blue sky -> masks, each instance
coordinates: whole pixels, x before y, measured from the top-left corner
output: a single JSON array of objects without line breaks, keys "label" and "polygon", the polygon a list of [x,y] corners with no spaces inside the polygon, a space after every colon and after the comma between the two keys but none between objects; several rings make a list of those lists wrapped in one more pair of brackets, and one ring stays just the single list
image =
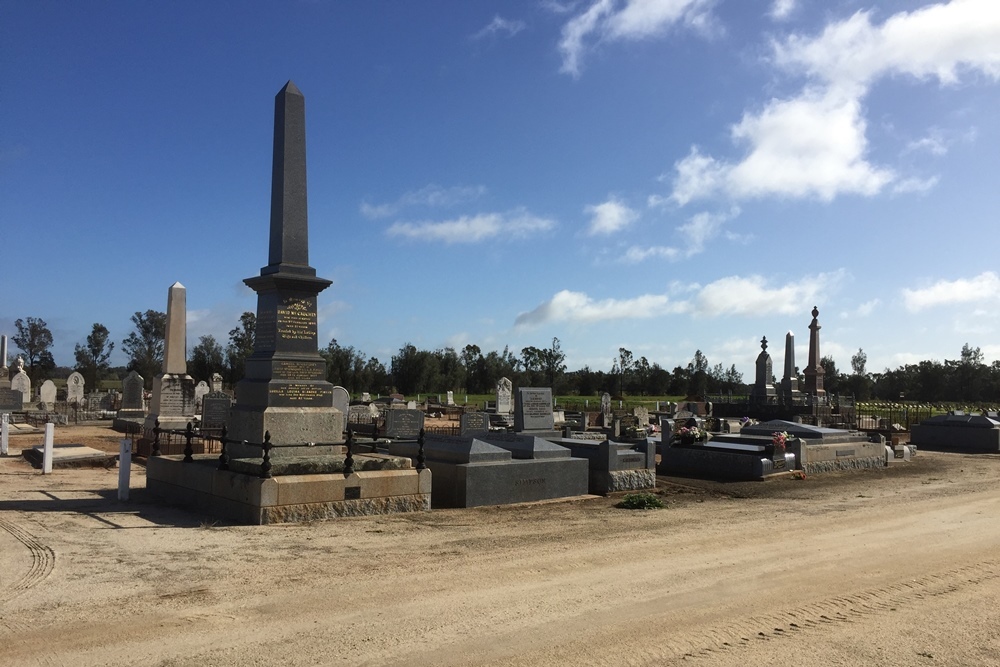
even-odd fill
[{"label": "blue sky", "polygon": [[321,346],[333,338],[386,362],[407,341],[425,350],[476,343],[484,350],[547,346],[558,336],[570,366],[608,370],[619,346],[670,369],[703,350],[711,364],[736,365],[750,382],[761,335],[768,336],[776,369],[781,368],[784,334],[795,333],[798,365],[805,366],[811,307],[819,306],[823,350],[849,371],[851,353],[864,348],[870,372],[925,359],[956,359],[964,342],[982,348],[988,361],[1000,358],[1000,274],[994,252],[1000,196],[1000,2],[959,0],[940,3],[838,0],[613,0],[502,2],[179,1],[175,2],[0,0],[0,235],[4,249],[0,331],[12,336],[15,318],[40,317],[53,329],[57,364],[73,365],[72,349],[101,321],[121,347],[134,311],[165,310],[168,287],[177,280],[187,286],[189,347],[206,333],[220,340],[257,301],[242,281],[267,264],[273,96],[291,78],[306,97],[311,264],[334,284],[319,296]]}]

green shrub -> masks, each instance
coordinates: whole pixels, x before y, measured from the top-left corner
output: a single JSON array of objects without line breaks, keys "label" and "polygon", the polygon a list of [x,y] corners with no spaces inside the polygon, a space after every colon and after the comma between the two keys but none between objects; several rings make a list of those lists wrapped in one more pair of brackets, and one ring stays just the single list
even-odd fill
[{"label": "green shrub", "polygon": [[631,493],[624,496],[621,502],[617,503],[617,507],[625,509],[659,509],[667,507],[661,498],[651,493],[645,492],[640,493]]}]

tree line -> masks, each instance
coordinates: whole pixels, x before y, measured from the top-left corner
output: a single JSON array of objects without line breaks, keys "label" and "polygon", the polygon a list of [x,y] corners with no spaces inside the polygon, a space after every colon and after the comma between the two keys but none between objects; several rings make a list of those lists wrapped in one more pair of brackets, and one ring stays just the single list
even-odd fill
[{"label": "tree line", "polygon": [[[698,396],[745,392],[746,384],[735,366],[712,365],[699,349],[688,364],[668,370],[621,346],[606,372],[588,367],[569,372],[559,338],[554,338],[547,347],[524,346],[519,354],[506,347],[501,351],[485,351],[472,343],[459,350],[449,347],[426,351],[407,342],[392,356],[389,365],[351,346],[341,346],[335,338],[319,351],[327,365],[327,380],[354,393],[443,393],[449,390],[471,394],[492,394],[499,379],[506,376],[517,386],[550,386],[556,394],[590,396],[605,392],[620,396]],[[832,356],[822,357],[825,389],[830,393],[853,395],[859,400],[912,400],[926,402],[1000,402],[1000,360],[986,365],[980,348],[964,344],[958,360],[924,361],[877,373],[867,372],[867,356],[861,348],[851,358],[851,373],[840,372]],[[75,366],[58,369],[52,354],[53,336],[44,319],[33,317],[16,320],[12,342],[21,353],[33,384],[55,375],[66,377],[72,368],[83,374],[88,387],[96,387],[99,380],[120,378],[133,369],[145,378],[148,387],[162,366],[166,321],[165,312],[149,310],[131,315],[133,330],[119,343],[129,362],[125,367],[112,367],[109,360],[116,345],[105,325],[95,322],[87,338],[74,346]],[[217,372],[230,387],[243,378],[246,359],[253,353],[257,317],[251,312],[243,312],[224,345],[211,335],[201,336],[188,353],[188,373],[197,379],[206,379]]]}]

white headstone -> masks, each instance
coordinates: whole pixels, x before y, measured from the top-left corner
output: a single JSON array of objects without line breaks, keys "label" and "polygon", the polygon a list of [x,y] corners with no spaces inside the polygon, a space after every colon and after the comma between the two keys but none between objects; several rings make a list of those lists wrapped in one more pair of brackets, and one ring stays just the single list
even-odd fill
[{"label": "white headstone", "polygon": [[10,370],[10,389],[21,391],[23,403],[27,404],[31,402],[31,382],[29,377],[23,369],[23,358],[18,356],[13,367]]},{"label": "white headstone", "polygon": [[57,388],[52,380],[45,380],[40,387],[39,392],[40,401],[45,404],[47,409],[52,409],[56,401]]},{"label": "white headstone", "polygon": [[513,411],[512,390],[512,381],[503,376],[497,383],[496,388],[496,412],[499,414],[509,414]]},{"label": "white headstone", "polygon": [[447,401],[446,405],[450,406],[454,406],[455,404],[453,391],[447,391],[447,395],[446,400]]},{"label": "white headstone", "polygon": [[203,397],[210,392],[209,384],[203,380],[195,384],[194,393],[194,397],[196,409],[200,411]]},{"label": "white headstone", "polygon": [[347,415],[350,402],[350,395],[347,389],[341,386],[334,386],[332,390],[332,395],[333,407],[342,412],[345,416]]},{"label": "white headstone", "polygon": [[211,392],[218,392],[222,391],[222,385],[223,379],[220,373],[213,373],[209,381],[210,388]]},{"label": "white headstone", "polygon": [[78,372],[72,372],[67,380],[67,403],[72,404],[82,405],[84,400],[84,393],[85,381],[83,376]]},{"label": "white headstone", "polygon": [[121,501],[127,501],[129,497],[131,457],[131,441],[123,438],[120,442],[118,499]]},{"label": "white headstone", "polygon": [[9,413],[4,413],[0,415],[0,455],[7,456],[9,449]]}]

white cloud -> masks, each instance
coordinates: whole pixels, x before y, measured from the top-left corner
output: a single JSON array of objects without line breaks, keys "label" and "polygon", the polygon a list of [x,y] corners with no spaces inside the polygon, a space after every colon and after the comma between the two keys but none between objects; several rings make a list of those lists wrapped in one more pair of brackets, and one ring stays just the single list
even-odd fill
[{"label": "white cloud", "polygon": [[909,142],[906,147],[904,152],[921,152],[925,151],[937,156],[941,156],[946,154],[948,150],[948,145],[941,132],[937,130],[933,130],[927,136],[920,139]]},{"label": "white cloud", "polygon": [[1000,78],[1000,7],[995,0],[954,0],[949,3],[932,4],[912,12],[900,12],[890,17],[880,26],[872,25],[869,12],[862,11],[843,21],[832,23],[816,38],[792,35],[783,43],[774,43],[775,60],[778,64],[797,69],[834,84],[869,84],[878,77],[893,74],[906,74],[920,78],[936,77],[943,84],[957,83],[962,69],[976,70],[995,79]]},{"label": "white cloud", "polygon": [[867,149],[866,126],[858,99],[834,89],[808,89],[800,97],[787,100],[771,100],[759,114],[748,113],[730,130],[734,143],[744,143],[750,146],[749,154],[739,163],[726,163],[702,154],[695,146],[688,156],[677,163],[672,198],[682,207],[693,200],[722,194],[735,199],[754,198],[767,196],[812,197],[827,201],[842,193],[874,195],[895,177],[891,170],[876,167],[864,160]]},{"label": "white cloud", "polygon": [[769,15],[775,20],[781,21],[787,19],[796,8],[797,0],[774,0]]},{"label": "white cloud", "polygon": [[475,243],[492,238],[522,238],[554,229],[556,224],[553,220],[532,215],[520,208],[506,213],[489,213],[472,216],[462,216],[456,219],[437,222],[430,221],[418,222],[396,222],[385,231],[388,236],[396,236],[425,241],[442,242],[447,244],[466,243]]},{"label": "white cloud", "polygon": [[899,181],[894,185],[892,190],[893,194],[907,194],[927,192],[935,187],[940,180],[936,175],[925,179],[915,178],[915,177],[903,179]]},{"label": "white cloud", "polygon": [[702,212],[695,215],[685,224],[676,229],[687,242],[686,256],[690,257],[703,252],[706,244],[718,235],[723,224],[739,215],[740,211],[739,207],[734,207],[727,213],[714,213]]},{"label": "white cloud", "polygon": [[946,305],[984,301],[995,301],[1000,290],[1000,276],[990,270],[970,279],[941,280],[925,288],[917,289],[903,289],[902,293],[905,307],[912,312],[918,312],[925,309]]},{"label": "white cloud", "polygon": [[673,261],[680,258],[681,253],[680,249],[664,246],[651,246],[647,247],[637,246],[632,246],[628,248],[623,257],[624,261],[635,263],[644,261],[651,258],[659,258]]},{"label": "white cloud", "polygon": [[638,213],[617,199],[613,197],[602,204],[587,206],[584,211],[591,216],[588,232],[589,236],[601,234],[606,235],[620,231],[632,223],[639,217]]},{"label": "white cloud", "polygon": [[875,308],[881,304],[881,300],[876,298],[861,304],[852,311],[844,311],[839,314],[842,319],[853,319],[867,317],[873,312]]},{"label": "white cloud", "polygon": [[559,48],[563,56],[561,71],[579,77],[582,57],[589,41],[601,42],[632,41],[659,36],[678,23],[700,30],[706,30],[711,24],[711,8],[717,0],[595,0],[583,11],[575,15],[564,25]]},{"label": "white cloud", "polygon": [[761,276],[740,277],[736,276],[723,278],[703,287],[693,301],[692,311],[695,315],[711,317],[726,315],[758,316],[775,314],[794,315],[808,310],[844,278],[844,271],[804,277],[800,281],[772,287],[767,280]]},{"label": "white cloud", "polygon": [[[751,317],[776,314],[793,315],[806,312],[843,279],[844,271],[808,276],[799,281],[772,287],[763,277],[757,276],[723,278],[703,287],[694,286],[694,294],[687,300],[674,300],[667,294],[647,294],[632,298],[596,300],[584,293],[563,290],[530,311],[518,314],[514,326],[527,327],[553,322],[591,323],[606,320],[644,319],[667,315],[688,313],[694,316],[709,317],[736,315]],[[670,289],[675,293],[688,287],[675,285]]]},{"label": "white cloud", "polygon": [[514,322],[516,327],[530,327],[552,322],[568,322],[591,323],[606,320],[646,319],[666,314],[680,312],[685,307],[683,303],[673,304],[668,296],[648,294],[628,299],[613,299],[595,300],[584,293],[562,290],[554,295],[551,299],[541,304],[531,311],[519,314]]},{"label": "white cloud", "polygon": [[[955,0],[893,15],[880,25],[872,24],[869,12],[859,12],[847,19],[831,23],[817,36],[793,35],[772,44],[773,62],[793,73],[803,73],[811,79],[796,97],[770,100],[761,111],[747,113],[730,131],[735,144],[748,146],[746,155],[738,161],[721,160],[701,153],[697,147],[675,165],[671,198],[682,206],[695,199],[721,195],[736,199],[770,196],[815,197],[826,202],[842,194],[873,196],[901,177],[892,169],[872,164],[867,159],[868,146],[862,101],[878,78],[903,74],[920,79],[935,78],[942,84],[955,84],[963,73],[972,72],[1000,80],[1000,4],[993,0]],[[910,179],[904,179],[893,192],[921,192],[934,185],[934,179]],[[939,151],[941,147],[928,142],[921,147]]]},{"label": "white cloud", "polygon": [[472,35],[471,39],[476,40],[495,35],[500,32],[505,32],[507,37],[512,37],[526,28],[525,22],[520,20],[511,20],[505,19],[498,15],[495,15],[491,22],[479,31]]},{"label": "white cloud", "polygon": [[396,201],[380,204],[370,204],[364,201],[360,206],[361,213],[370,219],[378,219],[394,216],[402,210],[413,207],[444,208],[474,201],[486,193],[487,189],[483,186],[455,186],[446,188],[434,184],[430,184],[418,190],[409,191],[400,196]]}]

